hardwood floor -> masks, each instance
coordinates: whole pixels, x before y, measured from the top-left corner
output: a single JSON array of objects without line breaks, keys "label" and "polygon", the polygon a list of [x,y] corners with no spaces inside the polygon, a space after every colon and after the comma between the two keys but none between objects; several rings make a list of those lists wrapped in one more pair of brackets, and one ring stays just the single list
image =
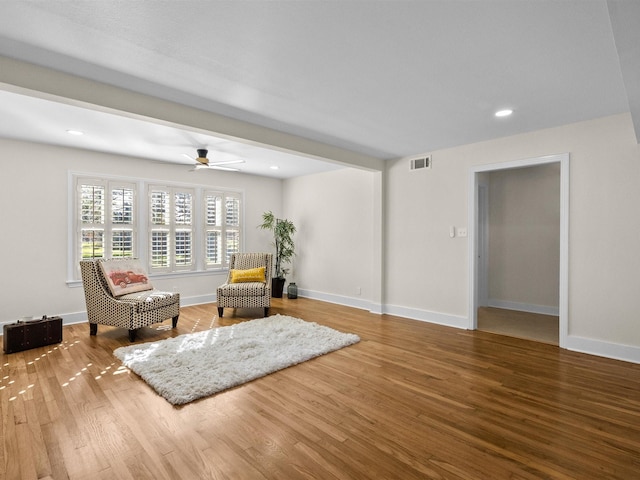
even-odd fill
[{"label": "hardwood floor", "polygon": [[479,307],[477,314],[477,326],[478,330],[548,343],[555,345],[559,345],[559,316],[546,315],[491,307]]},{"label": "hardwood floor", "polygon": [[[482,332],[466,331],[343,307],[302,298],[284,299],[274,299],[272,313],[287,314],[360,335],[362,342],[176,409],[112,356],[113,348],[129,344],[126,331],[100,326],[97,337],[90,337],[88,324],[65,326],[63,344],[3,356],[0,392],[2,451],[0,478],[5,479],[391,479],[640,479],[640,366],[562,350],[556,346]],[[215,304],[183,308],[177,330],[170,330],[170,321],[140,332],[138,342],[152,341],[259,317],[258,310],[226,311],[223,319],[217,318]]]}]

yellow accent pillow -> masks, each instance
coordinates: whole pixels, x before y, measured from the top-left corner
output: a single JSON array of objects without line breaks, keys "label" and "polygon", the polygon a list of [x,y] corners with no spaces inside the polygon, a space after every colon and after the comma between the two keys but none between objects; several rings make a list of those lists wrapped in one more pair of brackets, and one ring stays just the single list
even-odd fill
[{"label": "yellow accent pillow", "polygon": [[259,267],[257,268],[241,270],[231,269],[231,283],[259,282],[265,283],[265,267]]}]

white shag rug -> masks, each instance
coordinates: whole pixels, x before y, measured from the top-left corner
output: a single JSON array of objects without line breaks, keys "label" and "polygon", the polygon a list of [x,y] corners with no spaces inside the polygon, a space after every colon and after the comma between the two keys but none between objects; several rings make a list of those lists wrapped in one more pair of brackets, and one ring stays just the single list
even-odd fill
[{"label": "white shag rug", "polygon": [[287,316],[276,315],[269,317],[153,342],[117,348],[113,353],[126,366],[137,374],[169,402],[174,405],[182,405],[192,401],[250,381],[276,371],[359,342],[360,338],[354,334],[343,333],[322,325]]}]

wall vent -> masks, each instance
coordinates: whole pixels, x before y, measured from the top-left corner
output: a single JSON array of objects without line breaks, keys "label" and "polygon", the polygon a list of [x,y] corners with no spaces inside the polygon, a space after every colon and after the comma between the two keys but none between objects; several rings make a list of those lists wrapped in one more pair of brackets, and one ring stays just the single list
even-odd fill
[{"label": "wall vent", "polygon": [[432,164],[431,157],[430,155],[428,156],[423,156],[416,158],[410,160],[410,170],[430,169]]}]

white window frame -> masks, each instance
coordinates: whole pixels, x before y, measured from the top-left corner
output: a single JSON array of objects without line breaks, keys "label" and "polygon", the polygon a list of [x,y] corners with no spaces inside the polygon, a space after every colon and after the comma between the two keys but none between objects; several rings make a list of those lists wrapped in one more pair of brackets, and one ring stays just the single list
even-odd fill
[{"label": "white window frame", "polygon": [[[138,250],[137,241],[138,224],[137,205],[138,200],[137,185],[128,180],[76,176],[74,183],[74,222],[73,259],[76,267],[83,258],[83,230],[99,230],[103,231],[102,255],[97,255],[93,258],[113,257],[114,249],[113,242],[114,232],[121,231],[130,231],[132,237],[129,257],[135,257]],[[104,192],[104,203],[102,215],[102,221],[91,224],[83,222],[82,216],[83,212],[82,190],[83,184],[102,188]],[[113,212],[113,192],[122,189],[131,190],[132,194],[131,217],[131,223],[120,223],[114,221]],[[79,266],[76,271],[79,275]]]},{"label": "white window frame", "polygon": [[[228,231],[237,230],[238,251],[243,251],[244,241],[244,193],[240,190],[220,189],[202,185],[189,185],[145,179],[125,178],[82,173],[69,171],[69,199],[68,216],[69,220],[68,273],[68,286],[81,286],[79,265],[82,255],[81,251],[82,243],[81,231],[83,226],[80,218],[81,210],[80,185],[87,184],[105,186],[105,202],[110,204],[105,210],[105,220],[110,219],[111,199],[110,193],[113,188],[122,187],[132,188],[134,193],[133,218],[132,230],[133,234],[132,246],[133,256],[143,261],[147,266],[150,275],[154,277],[199,274],[205,274],[228,269],[228,261],[226,237]],[[152,225],[150,219],[150,196],[153,188],[163,188],[173,192],[189,192],[193,201],[191,231],[191,243],[193,251],[191,265],[175,265],[164,268],[151,268],[151,253]],[[227,199],[237,199],[239,203],[237,214],[239,218],[239,226],[226,225],[226,210],[223,215],[225,220],[220,231],[223,239],[221,256],[222,262],[214,264],[206,264],[206,197],[212,192],[222,196],[225,208]],[[105,225],[105,256],[109,259],[111,250],[111,232],[120,225],[114,223]],[[171,231],[175,232],[177,225],[173,225]]]},{"label": "white window frame", "polygon": [[[196,220],[195,210],[196,189],[188,187],[151,184],[148,189],[148,203],[147,207],[148,219],[148,261],[150,273],[164,272],[195,271],[197,267],[197,252],[195,242],[195,218]],[[152,212],[153,196],[157,193],[165,194],[168,200],[167,223],[161,224],[154,223]],[[168,260],[166,264],[161,266],[154,264],[154,236],[155,232],[167,232],[167,254]],[[190,244],[188,251],[190,258],[187,264],[178,262],[178,233],[188,233]],[[189,197],[187,219],[181,221],[177,214],[177,199],[179,197]]]},{"label": "white window frame", "polygon": [[[206,189],[203,193],[203,214],[202,218],[204,227],[202,237],[204,269],[213,269],[228,268],[230,261],[231,253],[242,251],[243,227],[243,197],[241,193],[221,190]],[[215,262],[210,262],[208,258],[207,251],[209,247],[209,233],[217,232],[220,237],[220,246],[219,261]],[[210,197],[217,197],[221,198],[219,215],[215,224],[210,223],[209,201]],[[239,203],[236,214],[238,218],[236,223],[229,223],[228,200],[237,200]],[[231,250],[229,244],[229,234],[234,233],[237,239],[238,245],[235,249]]]}]

